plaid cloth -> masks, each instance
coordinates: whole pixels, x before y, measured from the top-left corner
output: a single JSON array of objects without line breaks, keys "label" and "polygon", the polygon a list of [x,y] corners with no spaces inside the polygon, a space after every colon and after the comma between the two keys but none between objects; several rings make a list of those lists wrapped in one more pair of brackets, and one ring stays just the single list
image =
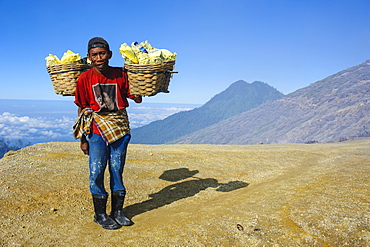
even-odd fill
[{"label": "plaid cloth", "polygon": [[91,133],[90,127],[93,122],[95,123],[103,139],[107,145],[111,144],[126,135],[130,134],[130,130],[128,118],[126,108],[115,112],[95,112],[90,108],[84,108],[80,114],[73,127],[74,133],[75,138],[78,139],[82,137],[82,135],[87,135]]}]

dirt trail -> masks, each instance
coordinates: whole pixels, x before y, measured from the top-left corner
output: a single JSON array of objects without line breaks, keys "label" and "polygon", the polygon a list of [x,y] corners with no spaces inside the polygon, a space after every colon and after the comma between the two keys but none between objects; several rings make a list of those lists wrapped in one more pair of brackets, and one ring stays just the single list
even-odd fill
[{"label": "dirt trail", "polygon": [[127,214],[136,224],[113,231],[105,230],[92,221],[93,211],[88,185],[87,157],[81,154],[77,143],[47,143],[34,145],[15,152],[10,152],[0,162],[0,202],[2,206],[0,214],[0,245],[5,246],[213,246],[370,246],[369,220],[370,216],[369,188],[370,172],[370,139],[349,142],[326,144],[236,145],[130,145],[125,170],[125,182],[128,192],[125,208]]}]

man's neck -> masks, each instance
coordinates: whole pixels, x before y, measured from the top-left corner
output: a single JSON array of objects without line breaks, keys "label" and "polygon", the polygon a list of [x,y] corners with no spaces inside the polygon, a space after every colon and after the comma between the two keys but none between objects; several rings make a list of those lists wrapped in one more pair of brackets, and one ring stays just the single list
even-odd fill
[{"label": "man's neck", "polygon": [[97,73],[102,75],[106,77],[109,73],[111,67],[109,66],[105,68],[105,69],[101,71],[99,70],[95,67],[94,68]]}]

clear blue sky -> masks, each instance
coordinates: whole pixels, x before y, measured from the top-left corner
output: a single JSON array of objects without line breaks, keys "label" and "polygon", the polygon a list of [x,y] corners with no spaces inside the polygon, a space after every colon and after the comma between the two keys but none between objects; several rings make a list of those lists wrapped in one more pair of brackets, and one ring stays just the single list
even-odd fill
[{"label": "clear blue sky", "polygon": [[0,78],[1,87],[0,99],[42,99],[73,100],[73,97],[64,97],[55,94],[45,67],[45,57],[51,53],[60,57],[69,49],[82,55],[86,54],[87,41],[94,36],[102,36],[110,43],[113,54],[111,66],[123,66],[123,60],[118,51],[120,44],[148,40],[155,48],[165,48],[178,53],[175,75],[171,82],[169,94],[159,94],[153,97],[145,97],[145,102],[178,103],[193,103],[202,104],[237,80],[244,80],[250,83],[257,80],[265,82],[286,94],[308,85],[349,67],[359,64],[370,58],[370,0],[364,0],[186,0],[145,0],[137,1],[119,0],[89,1],[73,0],[40,0],[36,1],[0,0],[0,33],[1,37]]}]

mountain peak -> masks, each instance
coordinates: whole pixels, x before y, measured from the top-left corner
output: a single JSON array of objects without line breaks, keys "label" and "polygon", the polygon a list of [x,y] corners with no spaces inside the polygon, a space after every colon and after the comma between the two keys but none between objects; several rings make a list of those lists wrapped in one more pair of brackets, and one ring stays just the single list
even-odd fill
[{"label": "mountain peak", "polygon": [[249,110],[254,108],[267,101],[275,100],[283,97],[283,94],[270,86],[257,82],[250,84],[242,80],[240,80],[233,83],[226,89],[222,92],[216,95],[204,105],[198,108],[185,112],[179,112],[163,120],[153,122],[148,125],[132,130],[133,135],[132,143],[147,144],[161,144],[171,142],[181,137],[217,123],[228,118]]}]

